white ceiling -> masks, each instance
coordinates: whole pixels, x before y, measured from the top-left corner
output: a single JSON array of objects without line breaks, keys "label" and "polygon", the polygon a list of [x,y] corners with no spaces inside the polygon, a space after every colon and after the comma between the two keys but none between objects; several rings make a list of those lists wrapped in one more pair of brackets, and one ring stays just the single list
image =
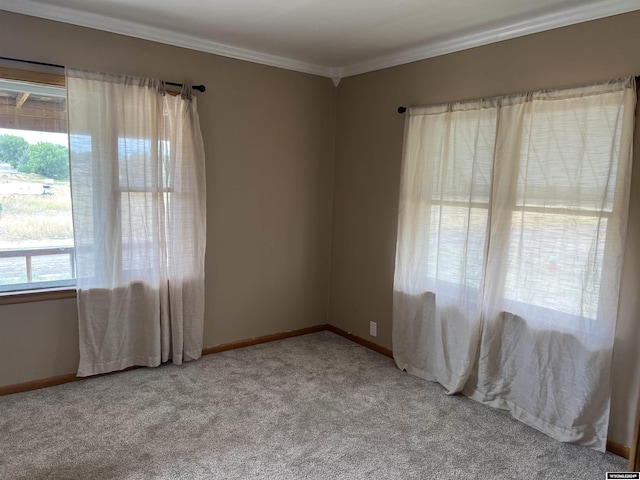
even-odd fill
[{"label": "white ceiling", "polygon": [[341,78],[537,32],[640,9],[640,0],[186,0],[0,0],[0,9],[99,29],[261,63],[330,77],[337,81]]}]

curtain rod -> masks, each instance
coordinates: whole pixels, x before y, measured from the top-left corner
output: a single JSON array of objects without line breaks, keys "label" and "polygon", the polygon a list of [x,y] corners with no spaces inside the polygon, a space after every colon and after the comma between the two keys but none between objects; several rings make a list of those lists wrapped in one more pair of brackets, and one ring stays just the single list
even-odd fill
[{"label": "curtain rod", "polygon": [[[63,69],[66,67],[63,65],[55,64],[43,62],[6,57],[0,56],[0,60],[4,60],[25,63],[30,64],[50,67]],[[192,89],[202,92],[205,92],[206,88],[204,85],[197,85],[192,87]],[[181,87],[184,85],[180,83],[170,82],[163,82],[167,85]]]},{"label": "curtain rod", "polygon": [[[400,106],[397,108],[397,112],[400,114],[404,114],[408,109],[409,108],[404,106]],[[636,83],[640,83],[640,74],[639,76],[635,76],[635,79]]]}]

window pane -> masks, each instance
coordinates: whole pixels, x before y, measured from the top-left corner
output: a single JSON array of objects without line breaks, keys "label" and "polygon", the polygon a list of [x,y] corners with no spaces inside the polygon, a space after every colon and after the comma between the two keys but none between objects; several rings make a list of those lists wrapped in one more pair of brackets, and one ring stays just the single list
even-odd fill
[{"label": "window pane", "polygon": [[451,124],[448,129],[441,126],[445,141],[435,141],[430,153],[433,157],[433,170],[436,174],[431,173],[433,181],[433,200],[476,202],[488,203],[491,191],[492,174],[496,129],[495,112],[488,110],[473,110],[451,113]]},{"label": "window pane", "polygon": [[66,126],[66,94],[64,88],[44,85],[39,85],[0,79],[0,105],[3,113],[0,117],[0,291],[6,291],[66,285],[75,277],[73,262],[73,235]]},{"label": "window pane", "polygon": [[515,212],[512,217],[512,234],[509,251],[505,293],[506,299],[550,309],[585,318],[595,319],[597,315],[603,259],[606,238],[607,220],[594,217],[525,212]]},{"label": "window pane", "polygon": [[126,277],[135,280],[145,279],[149,280],[157,278],[159,262],[157,256],[158,249],[157,222],[161,198],[157,193],[149,192],[122,192],[121,197],[122,274]]},{"label": "window pane", "polygon": [[486,241],[488,209],[482,208],[450,207],[452,206],[439,207],[433,206],[431,214],[431,234],[429,238],[428,263],[425,269],[425,273],[437,282],[447,282],[460,287],[478,289],[482,280]]},{"label": "window pane", "polygon": [[120,137],[118,140],[118,152],[119,164],[118,168],[120,188],[124,190],[128,189],[137,190],[146,190],[155,189],[158,182],[158,173],[152,169],[157,163],[150,161],[150,156],[156,153],[151,151],[151,143],[149,139],[139,138],[126,138]]},{"label": "window pane", "polygon": [[[620,141],[619,117],[622,113],[619,104],[610,105],[603,99],[604,104],[586,107],[563,104],[563,110],[552,102],[535,105],[535,113],[526,118],[521,151],[521,161],[518,179],[516,205],[570,208],[576,210],[603,211],[612,212],[618,163],[610,160],[617,157]],[[582,99],[577,99],[567,103],[578,102]]]}]

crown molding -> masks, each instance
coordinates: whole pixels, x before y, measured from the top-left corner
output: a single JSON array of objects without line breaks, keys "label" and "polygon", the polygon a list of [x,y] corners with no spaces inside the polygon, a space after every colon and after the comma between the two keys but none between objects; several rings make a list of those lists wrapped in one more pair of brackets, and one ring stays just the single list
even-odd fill
[{"label": "crown molding", "polygon": [[32,0],[0,0],[0,10],[23,14],[124,35],[270,66],[331,78],[336,87],[342,78],[400,65],[493,43],[619,14],[640,10],[640,0],[603,0],[541,15],[525,20],[429,43],[392,54],[341,67],[329,67],[216,42],[198,37],[138,23],[36,2]]},{"label": "crown molding", "polygon": [[331,69],[332,76],[342,78],[409,63],[506,40],[589,21],[633,11],[640,10],[640,0],[602,0],[598,2],[540,15],[523,21],[508,24],[497,27],[426,44],[389,55],[346,66]]},{"label": "crown molding", "polygon": [[195,50],[251,62],[330,78],[330,68],[306,62],[216,42],[199,37],[180,33],[161,28],[153,27],[125,20],[116,19],[102,15],[84,12],[63,7],[49,5],[28,0],[0,0],[0,9],[12,12],[109,32]]}]

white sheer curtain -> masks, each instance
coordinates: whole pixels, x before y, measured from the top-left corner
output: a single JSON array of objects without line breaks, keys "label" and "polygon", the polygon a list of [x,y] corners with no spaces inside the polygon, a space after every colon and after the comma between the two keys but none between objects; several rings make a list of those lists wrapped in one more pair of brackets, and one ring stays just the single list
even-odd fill
[{"label": "white sheer curtain", "polygon": [[424,378],[440,382],[452,393],[461,391],[476,400],[510,411],[515,417],[557,439],[605,450],[610,396],[609,379],[628,206],[635,90],[633,78],[585,87],[410,109],[407,119],[400,202],[393,313],[393,353],[399,367]]},{"label": "white sheer curtain", "polygon": [[206,232],[206,199],[204,151],[195,100],[186,86],[180,96],[165,95],[163,83],[156,80],[67,69],[71,179],[76,256],[80,343],[79,377],[126,368],[133,365],[155,366],[170,359],[176,364],[201,357],[204,307],[204,263]]}]

